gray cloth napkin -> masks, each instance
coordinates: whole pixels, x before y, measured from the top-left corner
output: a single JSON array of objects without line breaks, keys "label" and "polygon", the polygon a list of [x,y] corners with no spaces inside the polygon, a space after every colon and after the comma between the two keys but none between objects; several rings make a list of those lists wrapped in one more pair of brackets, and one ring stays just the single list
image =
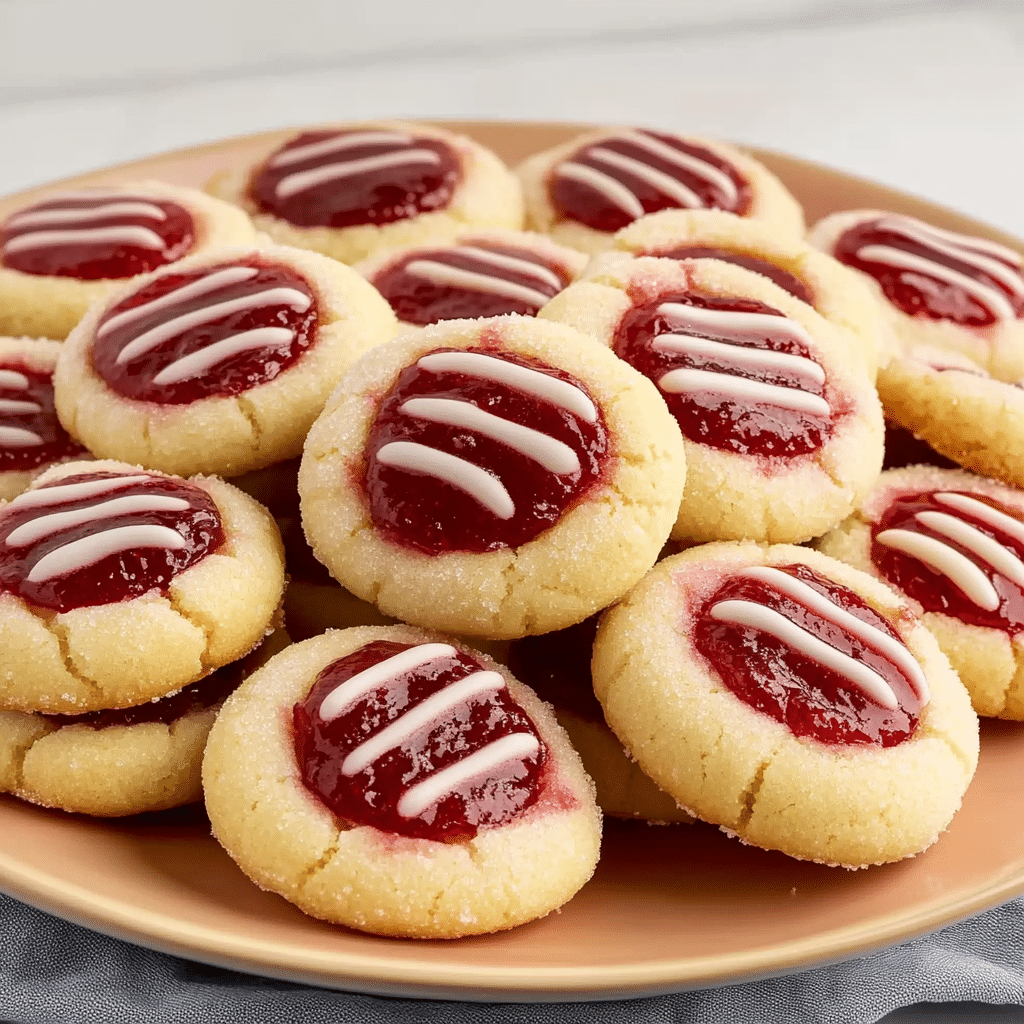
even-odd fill
[{"label": "gray cloth napkin", "polygon": [[871,1024],[893,1010],[921,1002],[961,1002],[1024,1005],[1024,899],[1017,900],[926,937],[852,961],[786,977],[693,992],[618,1002],[551,1004],[483,1004],[388,998],[332,991],[245,975],[146,950],[70,924],[0,895],[0,1020],[20,1024],[276,1024],[293,1021],[314,1024],[375,1024],[386,1021],[419,1024],[541,1024],[578,1021],[590,1024],[748,1024]]}]

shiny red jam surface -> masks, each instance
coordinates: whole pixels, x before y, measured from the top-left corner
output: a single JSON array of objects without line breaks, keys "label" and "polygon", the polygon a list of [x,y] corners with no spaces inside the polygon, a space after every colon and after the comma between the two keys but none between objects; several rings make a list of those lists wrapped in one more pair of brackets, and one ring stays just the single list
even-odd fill
[{"label": "shiny red jam surface", "polygon": [[173,577],[201,560],[223,543],[224,533],[219,511],[207,492],[182,480],[149,475],[142,471],[81,473],[25,492],[0,509],[0,591],[15,594],[30,604],[59,612],[128,600],[154,590],[164,591]]},{"label": "shiny red jam surface", "polygon": [[580,149],[554,168],[549,179],[550,200],[559,219],[576,221],[601,232],[614,232],[646,214],[669,208],[717,208],[741,215],[748,211],[751,195],[750,186],[734,166],[706,148],[670,134],[637,130],[624,136],[601,139]]},{"label": "shiny red jam surface", "polygon": [[843,233],[834,243],[834,258],[875,278],[888,300],[907,315],[950,321],[968,327],[987,327],[998,321],[1024,317],[1024,281],[1020,256],[982,240],[939,232],[923,222],[890,215],[861,222]]},{"label": "shiny red jam surface", "polygon": [[210,397],[230,397],[270,381],[293,365],[314,340],[319,307],[308,282],[288,267],[252,260],[157,278],[110,308],[98,324],[91,354],[94,369],[113,391],[129,399],[167,404],[183,404]]},{"label": "shiny red jam surface", "polygon": [[[996,628],[1015,635],[1024,629],[1024,515],[983,495],[953,491],[931,491],[895,499],[872,529],[871,559],[884,578],[929,611],[947,614],[971,625]],[[1004,551],[1003,566],[998,568],[983,556],[992,540]],[[914,538],[925,539],[926,547],[920,549]]]},{"label": "shiny red jam surface", "polygon": [[[747,578],[741,573],[726,580],[706,602],[695,618],[692,642],[730,691],[751,707],[786,725],[795,736],[812,738],[826,745],[873,744],[889,748],[912,736],[917,724],[923,701],[903,670],[875,645],[866,641],[831,615],[824,615],[760,579]],[[727,602],[741,602],[773,610],[830,647],[868,666],[888,683],[899,705],[893,710],[875,702],[849,677],[762,628],[717,618],[714,610]],[[898,636],[887,621],[875,612],[855,592],[822,576],[801,564],[779,567],[867,625],[898,641]]]},{"label": "shiny red jam surface", "polygon": [[384,224],[447,208],[463,176],[461,161],[455,150],[441,139],[416,137],[405,132],[381,127],[351,130],[305,132],[288,141],[254,172],[249,185],[249,196],[260,210],[298,226],[343,228],[363,224]]},{"label": "shiny red jam surface", "polygon": [[[405,836],[440,841],[472,838],[479,829],[507,824],[539,798],[548,753],[528,715],[510,695],[499,674],[487,672],[474,656],[440,643],[431,657],[425,647],[377,640],[323,669],[306,697],[293,708],[295,753],[305,786],[341,820]],[[422,663],[408,668],[389,660],[413,651]],[[368,670],[378,672],[368,687],[355,677]],[[351,679],[347,695],[329,712],[332,692],[340,696]]]},{"label": "shiny red jam surface", "polygon": [[0,264],[26,274],[67,277],[88,280],[126,278],[151,271],[186,256],[195,242],[195,227],[191,215],[181,206],[172,202],[128,194],[93,193],[86,189],[37,204],[12,214],[0,226]]},{"label": "shiny red jam surface", "polygon": [[609,454],[609,441],[602,414],[581,383],[559,369],[507,352],[474,349],[464,352],[434,351],[401,372],[394,388],[382,402],[367,439],[365,484],[374,525],[395,542],[431,554],[452,551],[483,551],[520,546],[542,533],[585,497],[602,480]]},{"label": "shiny red jam surface", "polygon": [[474,242],[423,250],[402,257],[375,276],[372,281],[403,322],[424,326],[444,320],[460,318],[481,318],[513,313],[532,316],[555,294],[568,285],[569,277],[565,269],[529,250],[488,241]]},{"label": "shiny red jam surface", "polygon": [[808,304],[813,304],[813,297],[809,288],[803,280],[784,268],[765,259],[746,253],[718,247],[698,245],[684,245],[661,251],[641,254],[676,259],[709,258],[731,263],[760,274],[766,277],[795,297]]},{"label": "shiny red jam surface", "polygon": [[[833,417],[826,399],[825,375],[793,322],[777,310],[753,299],[716,298],[685,291],[634,306],[622,317],[613,341],[614,353],[656,383],[686,439],[737,454],[782,457],[801,455],[821,448],[833,431]],[[800,362],[780,363],[772,360],[772,352],[798,357]],[[707,349],[699,343],[703,339],[721,344]],[[694,308],[699,319],[692,319],[687,309]],[[767,354],[766,360],[756,357],[757,350]],[[770,316],[769,322],[748,318]]]},{"label": "shiny red jam surface", "polygon": [[937,452],[924,440],[917,437],[909,430],[886,420],[883,469],[902,468],[913,465],[931,465],[942,468],[958,468],[958,464]]},{"label": "shiny red jam surface", "polygon": [[0,472],[28,471],[81,454],[85,450],[69,436],[60,424],[55,411],[51,373],[34,369],[13,360],[6,362],[0,361]]}]

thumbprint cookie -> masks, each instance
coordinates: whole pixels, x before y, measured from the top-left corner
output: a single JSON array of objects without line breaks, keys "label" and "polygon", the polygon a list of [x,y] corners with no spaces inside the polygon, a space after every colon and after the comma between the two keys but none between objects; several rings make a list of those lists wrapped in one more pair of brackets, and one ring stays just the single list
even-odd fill
[{"label": "thumbprint cookie", "polygon": [[364,351],[393,336],[398,324],[389,306],[359,274],[327,257],[290,247],[269,245],[255,249],[222,250],[181,262],[131,285],[92,309],[66,340],[54,377],[57,411],[68,431],[99,457],[116,458],[172,474],[207,473],[232,477],[298,457],[308,429],[343,373]]},{"label": "thumbprint cookie", "polygon": [[663,560],[624,600],[602,616],[594,648],[593,683],[608,722],[648,775],[697,817],[750,844],[829,865],[856,868],[910,857],[931,845],[951,820],[974,773],[979,749],[978,722],[965,689],[931,635],[904,600],[869,575],[802,546],[720,543],[701,546]]},{"label": "thumbprint cookie", "polygon": [[491,319],[446,321],[397,338],[361,360],[342,381],[307,438],[299,474],[299,494],[305,533],[316,556],[344,588],[400,620],[453,633],[504,639],[566,627],[622,596],[654,563],[675,518],[685,477],[682,438],[656,389],[645,378],[594,341],[565,326],[511,314]]},{"label": "thumbprint cookie", "polygon": [[516,170],[523,184],[528,227],[546,233],[565,245],[591,254],[610,247],[614,234],[639,218],[666,209],[718,209],[738,217],[762,220],[776,234],[797,238],[804,232],[802,207],[768,168],[737,148],[721,142],[683,137],[666,132],[629,127],[597,129],[526,159]]},{"label": "thumbprint cookie", "polygon": [[850,361],[848,333],[761,275],[714,259],[677,260],[606,253],[594,258],[582,277],[543,308],[537,317],[566,323],[600,341],[655,384],[683,434],[687,461],[686,487],[671,536],[683,542],[748,539],[772,542],[802,542],[827,531],[844,519],[872,485],[881,468],[884,430],[880,402],[863,365]]},{"label": "thumbprint cookie", "polygon": [[75,713],[129,706],[166,695],[243,656],[263,638],[280,604],[284,588],[283,554],[279,532],[269,513],[248,496],[216,478],[181,479],[109,460],[67,462],[48,469],[26,490],[0,509],[0,708],[23,711]]},{"label": "thumbprint cookie", "polygon": [[815,543],[821,550],[879,578],[903,595],[933,634],[970,693],[977,714],[1024,721],[1024,492],[960,470],[918,466],[884,472],[873,490],[848,520]]},{"label": "thumbprint cookie", "polygon": [[533,315],[578,275],[587,261],[586,255],[556,244],[544,236],[529,232],[491,230],[459,234],[451,243],[435,244],[427,243],[396,251],[389,251],[359,263],[355,268],[379,290],[405,326],[424,326],[444,320],[467,318],[484,318],[512,313]]},{"label": "thumbprint cookie", "polygon": [[350,265],[384,248],[399,248],[429,241],[446,241],[470,227],[522,228],[523,206],[520,183],[493,152],[470,138],[435,127],[396,120],[330,125],[293,135],[252,165],[218,175],[208,184],[208,191],[247,210],[257,227],[281,243],[316,250]]},{"label": "thumbprint cookie", "polygon": [[600,845],[600,814],[580,761],[545,705],[496,661],[447,639],[399,625],[330,631],[287,648],[254,674],[228,699],[210,734],[203,765],[204,798],[214,834],[244,872],[261,888],[276,892],[312,916],[375,934],[422,938],[450,938],[507,929],[551,912],[572,897],[593,874]]},{"label": "thumbprint cookie", "polygon": [[857,210],[833,214],[816,223],[808,238],[813,245],[859,272],[878,297],[891,322],[900,347],[923,345],[965,353],[1000,379],[1017,380],[1024,376],[1024,257],[1020,252],[990,240],[945,230],[909,216],[873,210]]},{"label": "thumbprint cookie", "polygon": [[59,342],[47,339],[0,337],[0,500],[9,500],[28,487],[32,480],[53,463],[89,457],[84,448],[68,435],[58,420],[54,400],[52,376],[61,346]]},{"label": "thumbprint cookie", "polygon": [[143,181],[57,192],[27,206],[0,211],[0,334],[64,339],[91,305],[127,281],[184,258],[224,246],[251,244],[256,232],[248,216],[236,207],[197,190],[155,181]]}]

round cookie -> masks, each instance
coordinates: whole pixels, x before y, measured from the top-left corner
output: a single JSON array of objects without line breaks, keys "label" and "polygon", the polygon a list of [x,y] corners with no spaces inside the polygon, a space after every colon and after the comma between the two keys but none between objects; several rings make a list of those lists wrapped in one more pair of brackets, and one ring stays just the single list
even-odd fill
[{"label": "round cookie", "polygon": [[54,462],[89,457],[84,448],[70,437],[59,422],[54,404],[52,375],[62,343],[48,339],[0,337],[0,500],[9,500],[28,487],[32,480]]},{"label": "round cookie", "polygon": [[0,213],[0,334],[64,339],[90,306],[130,280],[190,255],[195,256],[226,246],[251,244],[257,235],[250,219],[236,207],[193,189],[153,180],[57,192],[28,206]]},{"label": "round cookie", "polygon": [[951,232],[910,217],[877,210],[854,210],[833,214],[819,221],[807,236],[811,244],[859,272],[877,296],[891,323],[898,346],[905,349],[922,345],[964,353],[989,370],[997,378],[1016,381],[1024,377],[1024,255],[989,240]]},{"label": "round cookie", "polygon": [[903,595],[935,637],[969,692],[977,714],[1024,721],[1024,492],[962,471],[920,466],[882,473],[877,485],[848,520],[815,543],[819,549],[877,577]]},{"label": "round cookie", "polygon": [[610,247],[614,233],[644,215],[671,208],[715,208],[740,217],[762,220],[773,233],[798,239],[804,232],[803,210],[777,177],[759,162],[737,148],[721,142],[632,127],[609,127],[588,132],[560,145],[527,158],[517,168],[525,197],[528,227],[538,230],[573,248],[592,254]]},{"label": "round cookie", "polygon": [[653,564],[675,518],[686,472],[679,432],[652,384],[607,350],[569,328],[528,317],[510,316],[481,320],[455,320],[428,327],[379,347],[347,374],[308,436],[298,479],[304,529],[316,556],[343,586],[387,614],[424,627],[497,639],[550,631],[580,621],[622,595]]},{"label": "round cookie", "polygon": [[223,249],[187,260],[135,282],[91,309],[66,340],[53,380],[58,413],[67,430],[99,457],[119,459],[181,476],[204,473],[233,477],[299,456],[306,433],[342,374],[364,352],[394,335],[398,325],[389,306],[361,276],[328,257],[291,247],[268,245],[257,248]]},{"label": "round cookie", "polygon": [[606,253],[594,258],[580,279],[546,305],[537,316],[573,326],[601,342],[656,383],[682,431],[687,455],[687,484],[671,536],[686,542],[748,539],[772,542],[802,542],[826,531],[846,517],[876,478],[882,463],[883,424],[879,400],[863,366],[849,360],[849,335],[760,274],[713,259],[677,260]]},{"label": "round cookie", "polygon": [[812,306],[827,319],[850,332],[850,357],[862,360],[873,379],[880,361],[885,362],[894,347],[893,331],[877,299],[858,274],[796,237],[784,236],[759,220],[738,217],[718,210],[668,210],[643,217],[617,232],[612,240],[612,249],[636,256],[654,256],[666,258],[713,258],[736,264],[763,275],[796,298]]},{"label": "round cookie", "polygon": [[278,529],[265,509],[238,490],[216,478],[179,479],[114,461],[60,463],[39,476],[28,490],[0,508],[0,707],[8,710],[75,713],[134,705],[168,694],[245,655],[262,639],[280,604],[284,588],[283,554]]},{"label": "round cookie", "polygon": [[385,296],[404,326],[424,326],[444,320],[463,318],[483,318],[512,313],[532,316],[555,294],[563,289],[578,275],[587,261],[586,255],[556,244],[544,235],[529,232],[494,229],[464,232],[448,243],[424,244],[384,252],[354,266]]},{"label": "round cookie", "polygon": [[211,732],[202,768],[207,809],[215,836],[255,884],[284,896],[307,914],[376,934],[424,938],[449,938],[510,928],[558,908],[586,882],[597,864],[601,816],[578,758],[545,705],[488,657],[403,625],[332,631],[289,647],[246,681],[228,700]]},{"label": "round cookie", "polygon": [[494,153],[468,137],[423,124],[389,120],[328,125],[296,135],[248,166],[218,175],[207,185],[208,191],[247,210],[257,227],[281,243],[312,249],[351,265],[380,250],[449,240],[469,227],[522,228],[523,205],[519,182]]},{"label": "round cookie", "polygon": [[595,644],[592,681],[608,722],[647,774],[693,814],[748,843],[807,860],[851,868],[903,859],[928,847],[948,825],[976,768],[979,726],[966,692],[933,638],[902,599],[870,576],[805,547],[723,543],[697,547],[662,561],[626,598],[602,617]]}]

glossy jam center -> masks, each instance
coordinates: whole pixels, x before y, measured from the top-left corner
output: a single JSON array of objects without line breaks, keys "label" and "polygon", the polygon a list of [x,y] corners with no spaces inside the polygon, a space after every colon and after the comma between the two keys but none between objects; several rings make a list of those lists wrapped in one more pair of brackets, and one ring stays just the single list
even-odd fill
[{"label": "glossy jam center", "polygon": [[987,240],[947,232],[906,216],[887,215],[861,222],[843,233],[835,242],[833,254],[838,260],[874,277],[890,302],[907,315],[949,321],[969,327],[982,327],[1024,316],[1024,279],[1021,255]]},{"label": "glossy jam center", "polygon": [[550,527],[601,480],[608,454],[608,438],[602,415],[582,384],[560,370],[514,354],[475,350],[430,352],[402,372],[393,390],[384,399],[367,440],[366,486],[374,524],[396,542],[431,554],[447,551],[482,551],[522,545]]},{"label": "glossy jam center", "polygon": [[128,600],[154,590],[165,591],[173,577],[198,562],[223,543],[224,535],[220,514],[207,492],[182,480],[149,475],[142,471],[82,473],[24,492],[0,510],[0,589],[17,595],[32,604],[59,612]]},{"label": "glossy jam center", "polygon": [[510,822],[539,798],[547,752],[530,718],[510,695],[500,674],[487,670],[474,656],[443,643],[416,646],[377,640],[325,668],[293,712],[296,757],[305,786],[342,820],[410,837],[441,841],[471,838],[480,829]]},{"label": "glossy jam center", "polygon": [[318,316],[318,305],[308,282],[288,267],[253,260],[235,264],[226,264],[185,274],[169,274],[153,281],[112,307],[98,324],[92,350],[93,368],[114,391],[128,399],[179,405],[207,397],[230,397],[272,380],[295,362],[313,342]]},{"label": "glossy jam center", "polygon": [[471,241],[442,248],[421,250],[403,257],[374,277],[372,282],[394,309],[401,321],[422,326],[454,318],[481,318],[513,313],[532,316],[554,295],[568,284],[569,276],[564,269],[529,250],[495,243]]},{"label": "glossy jam center", "polygon": [[420,138],[391,128],[346,131],[322,131],[302,133],[285,144],[254,173],[249,188],[251,198],[260,210],[302,227],[323,226],[341,228],[363,224],[385,224],[446,208],[463,177],[459,156],[446,142],[433,138]]},{"label": "glossy jam center", "polygon": [[642,254],[674,259],[705,258],[716,259],[743,267],[767,277],[790,294],[808,304],[813,304],[813,298],[807,284],[799,277],[777,264],[751,254],[715,246],[693,245],[685,245],[655,252],[647,252]]},{"label": "glossy jam center", "polygon": [[0,264],[27,274],[68,277],[86,280],[126,278],[151,271],[186,256],[195,242],[195,226],[189,213],[177,203],[128,194],[95,193],[87,190],[54,198],[16,212],[0,225]]},{"label": "glossy jam center", "polygon": [[53,397],[52,374],[31,368],[15,361],[0,362],[0,472],[27,471],[82,453],[84,449],[70,438],[57,419]]},{"label": "glossy jam center", "polygon": [[692,441],[730,452],[762,456],[792,456],[820,449],[833,430],[833,412],[828,400],[825,373],[813,356],[813,340],[799,324],[757,300],[713,298],[688,291],[634,306],[621,319],[613,343],[615,353],[657,384],[685,437]]},{"label": "glossy jam center", "polygon": [[741,215],[750,207],[750,186],[734,166],[709,150],[670,134],[636,130],[616,137],[602,139],[580,149],[553,169],[549,183],[550,200],[559,219],[576,221],[602,232],[615,232],[644,215],[668,208],[718,208]]},{"label": "glossy jam center", "polygon": [[1000,629],[1015,635],[1024,628],[1024,519],[1020,512],[980,495],[954,491],[933,491],[903,496],[892,503],[872,529],[871,558],[883,577],[922,605],[925,610],[950,615],[969,624]]},{"label": "glossy jam center", "polygon": [[870,744],[891,747],[912,736],[928,692],[921,670],[892,627],[854,592],[799,564],[776,568],[759,567],[742,570],[725,580],[695,616],[693,643],[730,691],[746,704],[787,726],[795,736],[809,737],[827,745]]}]

